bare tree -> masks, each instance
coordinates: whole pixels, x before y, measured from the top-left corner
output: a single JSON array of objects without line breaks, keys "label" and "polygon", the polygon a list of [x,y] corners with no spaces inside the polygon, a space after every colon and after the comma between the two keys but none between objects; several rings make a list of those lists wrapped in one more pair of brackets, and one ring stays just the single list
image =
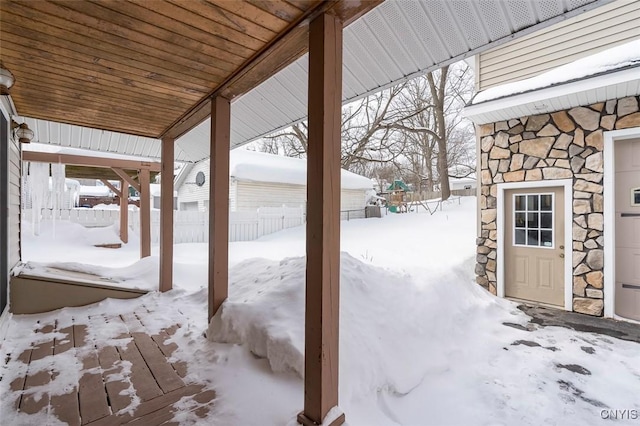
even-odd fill
[{"label": "bare tree", "polygon": [[[468,141],[466,134],[461,128],[462,118],[461,114],[462,108],[471,95],[472,88],[469,68],[463,63],[454,67],[447,66],[414,80],[408,85],[404,95],[404,102],[409,105],[413,104],[417,113],[409,118],[399,122],[390,123],[387,125],[407,135],[408,146],[406,153],[410,163],[414,163],[416,175],[422,175],[428,190],[432,189],[436,181],[439,183],[442,199],[447,199],[450,195],[449,174],[450,164],[456,164],[456,170],[462,162],[472,168],[472,161],[469,157],[469,151],[465,147]],[[423,160],[418,162],[411,157],[416,154]]]},{"label": "bare tree", "polygon": [[[341,164],[343,168],[380,180],[391,180],[398,177],[413,185],[418,190],[432,191],[438,185],[444,200],[450,196],[449,177],[469,176],[474,170],[473,128],[463,122],[461,114],[462,108],[471,97],[473,88],[470,68],[464,62],[432,72],[369,96],[344,107],[342,113],[342,141]],[[307,123],[303,121],[271,136],[265,137],[258,149],[265,152],[295,157],[306,157],[308,141]]]},{"label": "bare tree", "polygon": [[[359,173],[366,173],[370,163],[384,164],[393,161],[402,154],[404,149],[399,132],[387,124],[405,120],[416,114],[415,106],[399,103],[398,99],[406,84],[404,83],[369,96],[344,107],[342,113],[342,129],[341,136],[342,140],[341,167]],[[265,152],[282,154],[294,157],[306,157],[308,136],[306,122],[303,121],[271,136],[263,138],[258,150]]]},{"label": "bare tree", "polygon": [[258,149],[259,151],[274,154],[281,154],[290,157],[306,157],[308,140],[307,131],[307,123],[304,121],[295,124],[288,128],[269,136],[264,137],[261,142]]}]

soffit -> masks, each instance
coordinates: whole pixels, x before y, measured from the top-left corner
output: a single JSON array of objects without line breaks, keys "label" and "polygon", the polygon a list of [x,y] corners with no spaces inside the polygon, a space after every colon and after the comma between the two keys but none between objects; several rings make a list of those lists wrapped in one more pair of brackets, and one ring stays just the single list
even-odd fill
[{"label": "soffit", "polygon": [[[352,102],[370,94],[475,54],[603,4],[610,1],[571,0],[517,1],[489,0],[481,2],[473,0],[432,0],[428,1],[386,1],[347,27],[344,32],[343,67],[343,103]],[[300,58],[233,103],[232,110],[231,146],[237,147],[304,119],[307,112],[307,86],[308,54]],[[197,155],[208,155],[208,142],[211,122],[208,119],[179,141],[181,146]]]}]

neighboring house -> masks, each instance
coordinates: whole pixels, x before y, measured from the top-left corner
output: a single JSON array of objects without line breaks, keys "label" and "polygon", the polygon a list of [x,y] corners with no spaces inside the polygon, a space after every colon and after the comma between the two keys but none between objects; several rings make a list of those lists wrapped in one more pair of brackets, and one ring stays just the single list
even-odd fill
[{"label": "neighboring house", "polygon": [[101,204],[112,204],[116,203],[116,196],[106,185],[99,185],[81,185],[79,191],[79,207],[92,207]]},{"label": "neighboring house", "polygon": [[[479,230],[476,273],[478,283],[497,295],[541,303],[591,315],[640,319],[640,204],[640,2],[618,1],[481,55],[479,61],[479,92],[465,113],[477,124],[479,174],[481,181],[479,196]],[[583,58],[563,65],[560,61],[566,51],[570,59]],[[531,78],[512,82],[520,76]],[[544,72],[532,77],[530,72]]]},{"label": "neighboring house", "polygon": [[[306,160],[250,151],[242,149],[237,149],[230,152],[230,211],[254,211],[261,207],[298,207],[306,204]],[[179,210],[207,211],[209,207],[209,159],[185,167],[177,177],[175,187],[178,194]],[[341,211],[360,210],[364,218],[364,209],[366,205],[367,191],[373,189],[373,183],[370,179],[342,169]],[[353,214],[349,217],[359,217]]]},{"label": "neighboring house", "polygon": [[[153,209],[160,209],[161,191],[161,184],[150,184],[150,192],[152,199],[152,203],[151,205]],[[174,210],[178,210],[177,197],[177,191],[174,191],[174,203],[173,201]]]},{"label": "neighboring house", "polygon": [[470,176],[468,177],[463,177],[457,178],[451,177],[449,178],[450,186],[450,190],[454,191],[463,190],[471,190],[477,188],[477,182],[476,177]]}]

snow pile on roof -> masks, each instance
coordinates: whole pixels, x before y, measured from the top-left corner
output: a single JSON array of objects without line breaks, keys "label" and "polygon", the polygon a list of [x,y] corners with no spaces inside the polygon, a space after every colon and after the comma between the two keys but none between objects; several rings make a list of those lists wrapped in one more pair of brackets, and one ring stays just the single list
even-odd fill
[{"label": "snow pile on roof", "polygon": [[627,43],[572,62],[531,78],[506,84],[488,89],[478,93],[472,100],[472,105],[500,98],[544,88],[564,83],[631,66],[640,66],[640,39]]},{"label": "snow pile on roof", "polygon": [[107,152],[100,151],[66,147],[51,144],[33,143],[23,144],[22,147],[24,151],[31,151],[67,155],[74,155],[87,157],[104,158],[137,161],[152,162],[156,163],[160,160],[144,157]]},{"label": "snow pile on roof", "polygon": [[105,186],[96,186],[80,185],[79,196],[105,197],[109,197],[113,195],[109,187]]},{"label": "snow pile on roof", "polygon": [[[230,152],[230,176],[238,180],[279,183],[298,185],[306,185],[307,180],[306,159],[301,159],[239,149],[235,149]],[[374,185],[369,178],[341,169],[341,188],[346,189],[370,189]]]},{"label": "snow pile on roof", "polygon": [[465,177],[453,177],[449,176],[449,182],[452,183],[463,184],[468,183],[472,183],[470,184],[476,183],[477,180],[473,177],[469,176]]},{"label": "snow pile on roof", "polygon": [[81,186],[79,181],[74,179],[66,178],[65,179],[65,184],[67,188],[77,188]]}]

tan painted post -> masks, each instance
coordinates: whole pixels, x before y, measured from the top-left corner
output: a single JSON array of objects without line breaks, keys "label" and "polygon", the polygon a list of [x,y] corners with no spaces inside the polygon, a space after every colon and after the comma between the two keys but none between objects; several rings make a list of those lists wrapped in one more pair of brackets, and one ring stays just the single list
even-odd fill
[{"label": "tan painted post", "polygon": [[129,185],[126,181],[122,180],[120,182],[120,190],[121,194],[120,199],[120,238],[123,243],[128,243],[128,205]]},{"label": "tan painted post", "polygon": [[208,320],[212,318],[228,295],[228,249],[229,205],[229,163],[230,141],[230,100],[218,96],[211,99],[210,181],[209,186],[209,275]]},{"label": "tan painted post", "polygon": [[141,258],[147,257],[151,255],[151,229],[150,206],[150,173],[148,169],[143,169],[139,171],[140,197],[140,252]]},{"label": "tan painted post", "polygon": [[[340,172],[341,99],[342,89],[342,24],[337,17],[322,13],[310,23],[309,58],[309,94],[308,98],[309,134],[307,169],[306,283],[305,338],[305,382],[304,411],[298,415],[298,422],[308,426],[320,424],[329,411],[338,404],[339,285],[340,267]],[[330,424],[339,425],[346,421],[343,414]]]},{"label": "tan painted post", "polygon": [[[113,185],[106,179],[100,179],[101,182],[106,186],[110,188],[112,192],[118,196],[120,201],[119,205],[120,223],[120,238],[123,243],[128,243],[128,184],[125,189],[125,181],[123,180],[120,181],[120,190]],[[125,197],[123,201],[123,193]]]},{"label": "tan painted post", "polygon": [[161,164],[161,194],[160,217],[160,263],[159,288],[161,292],[171,290],[172,286],[173,262],[174,222],[174,184],[173,180],[174,176],[174,140],[170,138],[164,138],[162,141]]}]

